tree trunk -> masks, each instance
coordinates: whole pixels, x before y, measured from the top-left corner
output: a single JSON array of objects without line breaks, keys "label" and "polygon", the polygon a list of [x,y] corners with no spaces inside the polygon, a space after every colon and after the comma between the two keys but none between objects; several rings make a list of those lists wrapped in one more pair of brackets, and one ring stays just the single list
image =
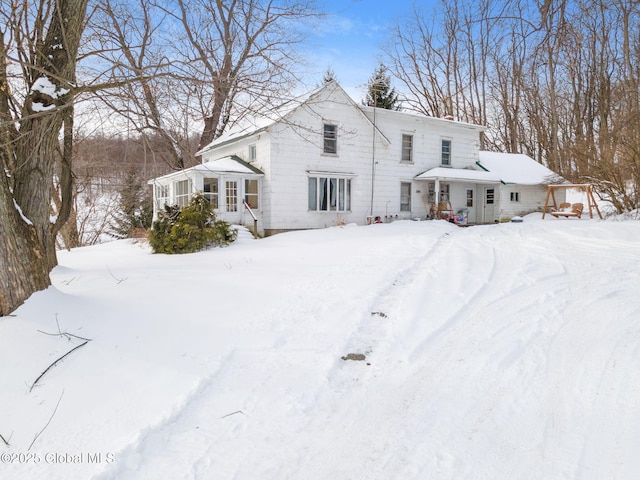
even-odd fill
[{"label": "tree trunk", "polygon": [[[0,174],[0,297],[0,315],[7,315],[22,303],[33,293],[50,285],[48,274],[57,263],[55,247],[56,234],[69,217],[71,197],[71,140],[76,62],[88,0],[51,0],[53,5],[44,41],[38,42],[31,58],[23,66],[29,91],[22,108],[21,117],[3,125],[2,137],[11,136],[12,143],[3,145],[0,154],[3,169],[11,174],[13,185],[9,185],[8,177]],[[61,187],[62,203],[57,219],[51,222],[50,213],[56,160],[60,162],[59,182]],[[0,112],[4,117],[8,115],[8,91],[4,91],[0,98]],[[12,28],[19,32],[23,25],[13,24]],[[6,79],[6,71],[1,71],[0,81]],[[65,126],[62,146],[59,136]],[[4,46],[0,53],[7,54]]]},{"label": "tree trunk", "polygon": [[34,226],[24,220],[15,206],[9,189],[8,180],[5,175],[0,175],[0,236],[2,240],[0,244],[0,317],[9,314],[35,291],[41,290],[50,285],[48,264],[45,255],[40,246]]}]

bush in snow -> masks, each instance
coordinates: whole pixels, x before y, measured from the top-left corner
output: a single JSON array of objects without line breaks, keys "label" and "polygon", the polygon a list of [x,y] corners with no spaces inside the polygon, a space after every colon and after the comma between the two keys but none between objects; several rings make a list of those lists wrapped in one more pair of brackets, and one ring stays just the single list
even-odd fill
[{"label": "bush in snow", "polygon": [[149,241],[154,253],[191,253],[199,251],[211,245],[224,246],[234,241],[238,232],[226,222],[215,219],[215,214],[211,205],[203,195],[195,195],[191,200],[189,205],[181,209],[176,206],[165,206],[165,210],[158,213],[158,220],[154,222],[149,235]]}]

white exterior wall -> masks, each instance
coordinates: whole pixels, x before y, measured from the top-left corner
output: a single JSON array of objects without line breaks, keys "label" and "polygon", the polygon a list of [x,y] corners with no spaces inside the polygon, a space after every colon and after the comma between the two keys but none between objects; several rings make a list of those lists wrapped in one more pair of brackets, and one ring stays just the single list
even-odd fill
[{"label": "white exterior wall", "polygon": [[[392,111],[377,109],[376,114],[376,124],[389,141],[390,145],[384,145],[376,151],[376,178],[374,216],[378,215],[404,219],[411,218],[425,218],[429,210],[428,193],[428,181],[412,181],[415,176],[428,170],[441,166],[441,157],[442,139],[451,140],[451,168],[476,168],[475,164],[478,158],[480,128],[457,122]],[[450,199],[454,210],[464,207],[466,203],[466,191],[463,185],[458,183],[450,183]],[[412,182],[411,199],[411,212],[400,212],[400,182]],[[413,135],[413,163],[401,162],[403,134]],[[368,111],[369,118],[373,119],[372,112]]]},{"label": "white exterior wall", "polygon": [[[543,208],[547,192],[547,187],[543,185],[516,185],[511,184],[502,186],[502,192],[500,204],[500,219],[505,220],[517,215],[524,215],[533,212],[541,212]],[[555,192],[557,204],[564,202],[566,198],[566,192],[562,189]],[[511,192],[519,192],[519,201],[511,201]]]},{"label": "white exterior wall", "polygon": [[[379,216],[388,221],[395,219],[425,218],[428,212],[425,200],[428,193],[428,181],[413,181],[416,175],[441,165],[441,139],[451,140],[451,168],[477,168],[475,164],[478,159],[480,127],[457,122],[380,109],[375,109],[376,141],[373,149],[373,109],[355,105],[338,86],[323,89],[280,122],[259,133],[214,148],[203,155],[203,161],[211,161],[229,155],[236,155],[247,161],[249,144],[256,143],[257,160],[251,163],[264,172],[265,176],[261,181],[261,229],[272,231],[295,229],[321,228],[346,223],[366,224],[370,216]],[[351,210],[343,212],[333,211],[308,211],[308,180],[310,171],[342,174],[351,179]],[[323,127],[325,123],[338,125],[337,155],[323,154]],[[410,164],[401,162],[403,133],[413,135],[413,160]],[[401,182],[411,182],[411,212],[400,212]],[[451,197],[456,199],[454,209],[466,206],[466,191],[463,184],[450,183]],[[372,206],[372,173],[375,157],[375,181]],[[477,191],[477,202],[481,201],[481,192]]]},{"label": "white exterior wall", "polygon": [[[284,123],[271,130],[271,154],[272,158],[269,185],[270,216],[265,215],[265,228],[275,230],[321,228],[346,223],[365,223],[369,208],[371,176],[371,162],[367,152],[371,151],[372,131],[367,121],[348,99],[338,95],[332,96],[326,90],[320,92],[320,97],[313,100],[312,108],[304,107],[297,110]],[[333,211],[308,211],[308,180],[310,171],[342,174],[351,179],[351,210],[343,212]],[[325,123],[338,125],[337,154],[323,154],[323,127]]]}]

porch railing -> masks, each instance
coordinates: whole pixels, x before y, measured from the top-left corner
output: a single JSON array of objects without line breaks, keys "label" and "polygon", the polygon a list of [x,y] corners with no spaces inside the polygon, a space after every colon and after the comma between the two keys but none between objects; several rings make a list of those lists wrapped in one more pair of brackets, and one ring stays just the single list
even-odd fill
[{"label": "porch railing", "polygon": [[254,236],[258,237],[258,233],[257,224],[258,221],[256,216],[252,210],[249,204],[243,198],[243,204],[251,216],[254,222],[254,225],[253,230]]}]

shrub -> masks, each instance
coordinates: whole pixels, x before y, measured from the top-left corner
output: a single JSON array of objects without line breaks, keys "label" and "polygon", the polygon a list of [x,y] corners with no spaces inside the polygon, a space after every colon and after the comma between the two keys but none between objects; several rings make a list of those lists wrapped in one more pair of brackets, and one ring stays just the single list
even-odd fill
[{"label": "shrub", "polygon": [[154,222],[149,235],[149,241],[154,253],[164,253],[168,254],[181,253],[191,253],[199,251],[211,245],[222,246],[227,245],[236,239],[237,231],[226,222],[215,219],[215,214],[211,205],[203,195],[199,194],[193,197],[188,206],[181,209],[177,206],[165,206],[164,210],[158,213],[158,219]]}]

